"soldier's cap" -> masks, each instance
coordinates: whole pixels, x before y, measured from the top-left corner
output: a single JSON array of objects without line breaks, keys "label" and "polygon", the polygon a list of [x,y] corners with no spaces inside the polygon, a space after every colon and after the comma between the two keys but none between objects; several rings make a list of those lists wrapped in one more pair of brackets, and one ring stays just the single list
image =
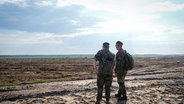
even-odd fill
[{"label": "soldier's cap", "polygon": [[105,47],[109,47],[109,43],[108,42],[104,42],[103,45]]},{"label": "soldier's cap", "polygon": [[116,44],[117,45],[121,45],[122,47],[123,43],[121,41],[117,41]]}]

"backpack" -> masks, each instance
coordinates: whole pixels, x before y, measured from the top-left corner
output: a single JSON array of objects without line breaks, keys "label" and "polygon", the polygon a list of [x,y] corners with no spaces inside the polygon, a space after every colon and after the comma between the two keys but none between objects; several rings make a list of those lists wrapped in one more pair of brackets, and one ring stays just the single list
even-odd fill
[{"label": "backpack", "polygon": [[130,55],[126,50],[124,54],[125,64],[125,68],[128,70],[130,70],[134,68],[134,60],[132,56],[133,55]]}]

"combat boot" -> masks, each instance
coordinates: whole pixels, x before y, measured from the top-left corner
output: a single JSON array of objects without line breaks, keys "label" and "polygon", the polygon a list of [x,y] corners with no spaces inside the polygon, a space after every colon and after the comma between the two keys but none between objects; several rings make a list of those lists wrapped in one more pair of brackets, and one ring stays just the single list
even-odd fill
[{"label": "combat boot", "polygon": [[117,94],[115,94],[116,99],[117,98],[120,98],[121,96],[121,94],[119,93]]},{"label": "combat boot", "polygon": [[110,103],[109,99],[106,99],[106,104],[110,104]]},{"label": "combat boot", "polygon": [[97,100],[95,104],[100,104],[100,100]]},{"label": "combat boot", "polygon": [[117,99],[119,100],[127,100],[127,96],[125,95],[122,95],[124,96]]}]

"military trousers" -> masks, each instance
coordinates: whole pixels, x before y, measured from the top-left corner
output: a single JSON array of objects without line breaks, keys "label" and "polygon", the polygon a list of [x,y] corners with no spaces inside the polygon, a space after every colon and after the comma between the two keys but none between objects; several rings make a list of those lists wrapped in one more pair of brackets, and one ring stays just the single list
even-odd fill
[{"label": "military trousers", "polygon": [[97,100],[101,100],[102,99],[103,87],[105,84],[105,95],[106,99],[110,99],[110,88],[112,84],[113,75],[111,74],[98,74],[97,77],[97,88],[98,86],[97,91]]},{"label": "military trousers", "polygon": [[117,79],[119,87],[118,94],[122,94],[120,95],[126,96],[126,92],[125,83],[125,76],[127,75],[127,71],[123,71],[118,73],[117,74]]}]

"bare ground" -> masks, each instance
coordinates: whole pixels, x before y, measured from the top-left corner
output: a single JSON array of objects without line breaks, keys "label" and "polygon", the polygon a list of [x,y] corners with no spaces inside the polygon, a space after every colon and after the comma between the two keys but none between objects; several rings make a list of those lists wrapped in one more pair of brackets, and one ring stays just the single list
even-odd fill
[{"label": "bare ground", "polygon": [[[114,96],[118,89],[118,85],[115,77],[112,85],[111,101],[109,101],[113,104],[126,104],[124,103],[131,104],[184,104],[184,57],[151,57],[147,58],[136,58],[136,68],[128,72],[125,83],[127,88],[128,97],[128,101],[118,101]],[[49,103],[56,104],[94,104],[96,96],[96,79],[85,79],[87,80],[65,81],[56,82],[37,84],[29,84],[17,86],[7,87],[0,87],[0,103],[5,104],[44,104],[42,103],[51,104]],[[105,104],[105,98],[100,103]],[[181,63],[177,63],[178,60]]]}]

